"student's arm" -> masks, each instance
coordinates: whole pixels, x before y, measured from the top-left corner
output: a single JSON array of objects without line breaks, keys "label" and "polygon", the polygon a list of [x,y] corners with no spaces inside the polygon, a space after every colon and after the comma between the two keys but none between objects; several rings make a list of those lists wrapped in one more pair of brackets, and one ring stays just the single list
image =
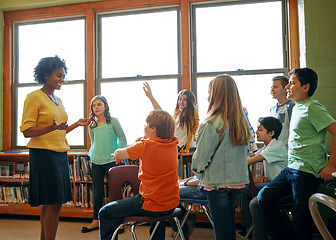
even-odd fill
[{"label": "student's arm", "polygon": [[326,128],[332,135],[333,140],[332,143],[331,151],[329,160],[327,166],[321,170],[320,174],[322,179],[327,180],[329,180],[333,178],[333,177],[331,174],[336,171],[336,122],[335,122],[326,127]]},{"label": "student's arm", "polygon": [[89,124],[91,120],[91,118],[83,118],[81,119],[80,119],[76,122],[73,124],[69,126],[68,125],[66,129],[66,133],[72,132],[71,131],[79,126],[85,126],[89,125]]},{"label": "student's arm", "polygon": [[197,178],[195,179],[192,177],[189,178],[181,180],[179,180],[179,186],[197,186],[198,184],[198,180]]},{"label": "student's arm", "polygon": [[113,153],[115,154],[111,154],[114,158],[115,160],[116,158],[116,164],[118,164],[124,159],[130,158],[129,157],[129,156],[127,152],[127,148],[120,148],[122,149],[118,149]]},{"label": "student's arm", "polygon": [[148,83],[146,81],[143,85],[143,89],[146,95],[150,100],[152,104],[154,109],[157,110],[162,110],[162,109],[153,96],[152,93],[151,89]]},{"label": "student's arm", "polygon": [[249,165],[251,165],[255,163],[263,161],[265,159],[261,154],[257,154],[251,157],[249,157],[247,158],[248,164]]},{"label": "student's arm", "polygon": [[126,137],[118,119],[114,118],[113,121],[113,127],[119,139],[119,148],[125,148],[127,145]]},{"label": "student's arm", "polygon": [[203,172],[208,166],[211,162],[213,154],[215,153],[218,146],[220,142],[219,135],[216,131],[216,130],[212,125],[212,124],[207,123],[200,128],[198,137],[196,143],[196,150],[192,158],[192,169],[195,175],[199,178]]}]

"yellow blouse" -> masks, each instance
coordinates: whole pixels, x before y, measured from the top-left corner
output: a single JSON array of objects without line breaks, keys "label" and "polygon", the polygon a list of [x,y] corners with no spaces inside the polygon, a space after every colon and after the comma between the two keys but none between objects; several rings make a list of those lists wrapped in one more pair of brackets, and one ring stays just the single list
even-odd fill
[{"label": "yellow blouse", "polygon": [[[38,126],[42,127],[50,125],[55,118],[58,123],[66,122],[68,120],[68,116],[63,105],[61,100],[57,97],[59,103],[58,106],[54,104],[48,96],[41,90],[37,90],[27,95],[24,105],[22,118],[22,122],[20,127],[20,131],[22,132],[32,127]],[[28,148],[46,149],[58,152],[64,152],[70,150],[68,143],[66,139],[66,130],[55,130],[49,133],[36,137],[32,137],[27,145]]]}]

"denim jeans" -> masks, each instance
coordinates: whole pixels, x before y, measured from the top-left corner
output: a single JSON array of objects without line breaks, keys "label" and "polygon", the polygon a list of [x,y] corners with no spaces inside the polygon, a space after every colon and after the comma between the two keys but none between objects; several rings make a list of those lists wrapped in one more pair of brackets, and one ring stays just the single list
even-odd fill
[{"label": "denim jeans", "polygon": [[307,240],[312,239],[312,219],[310,214],[308,202],[311,195],[317,192],[318,187],[322,180],[308,173],[286,167],[282,172],[259,192],[258,197],[258,201],[268,227],[269,233],[274,240],[281,239],[288,239],[285,235],[286,231],[284,231],[279,208],[278,200],[286,195],[293,194],[293,220],[292,220],[295,233],[295,239]]},{"label": "denim jeans", "polygon": [[[158,212],[153,212],[142,209],[143,201],[140,194],[136,195],[136,196],[112,202],[102,207],[99,213],[100,237],[101,240],[110,240],[114,232],[123,221],[125,217],[130,216],[158,216],[165,215],[172,212],[174,209],[168,211]],[[153,239],[161,240],[165,238],[165,223],[161,222],[155,234]],[[150,231],[154,228],[151,226]],[[118,239],[118,237],[115,238]]]},{"label": "denim jeans", "polygon": [[[249,207],[250,201],[252,200],[252,196],[250,192],[249,185],[247,185],[242,191],[242,214],[241,225],[247,228],[251,226],[252,224],[252,219]],[[264,182],[262,183],[256,183],[255,185],[257,193],[266,185],[268,184],[268,182]]]},{"label": "denim jeans", "polygon": [[205,194],[199,189],[195,186],[180,186],[179,189],[179,194],[180,198],[188,198],[192,199],[207,200],[207,198]]},{"label": "denim jeans", "polygon": [[241,189],[220,189],[218,190],[207,191],[207,197],[211,213],[213,218],[215,234],[215,240],[236,240],[235,223],[235,210],[237,206],[239,200],[241,196]]},{"label": "denim jeans", "polygon": [[94,220],[98,220],[98,213],[102,206],[103,206],[104,192],[104,179],[105,175],[108,179],[108,171],[110,168],[115,166],[115,162],[111,162],[111,163],[99,165],[92,163],[91,166],[91,173],[93,182],[94,196],[94,213],[93,218]]},{"label": "denim jeans", "polygon": [[268,240],[268,234],[266,222],[265,222],[263,214],[259,205],[257,197],[255,197],[250,201],[249,206],[250,211],[252,219],[252,225],[253,229],[252,234],[252,239],[263,240]]}]

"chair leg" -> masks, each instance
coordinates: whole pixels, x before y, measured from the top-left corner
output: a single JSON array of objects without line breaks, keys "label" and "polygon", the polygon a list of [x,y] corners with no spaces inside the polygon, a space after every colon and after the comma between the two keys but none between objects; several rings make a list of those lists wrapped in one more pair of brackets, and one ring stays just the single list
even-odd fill
[{"label": "chair leg", "polygon": [[135,233],[135,229],[136,223],[132,225],[131,228],[131,235],[133,240],[137,240],[136,234]]},{"label": "chair leg", "polygon": [[214,224],[212,218],[212,217],[207,206],[203,205],[202,206],[202,207],[210,222],[213,228],[214,228]]},{"label": "chair leg", "polygon": [[122,224],[118,226],[118,227],[114,232],[112,236],[111,240],[114,240],[118,233],[118,231],[120,228],[120,227],[124,226]]},{"label": "chair leg", "polygon": [[160,223],[161,222],[156,222],[155,226],[150,236],[150,239],[148,240],[152,240],[153,237]]},{"label": "chair leg", "polygon": [[[178,232],[182,240],[185,240],[182,229],[180,223],[180,222],[177,217],[174,217],[175,222],[178,229]],[[176,234],[175,239],[177,238],[178,234]]]},{"label": "chair leg", "polygon": [[243,240],[246,240],[251,233],[252,231],[252,226],[251,226],[245,236]]},{"label": "chair leg", "polygon": [[[182,219],[180,224],[181,228],[183,227],[188,216],[191,210],[192,206],[191,202],[190,204],[189,202],[187,209],[185,210],[187,210],[185,214]],[[176,234],[173,230],[172,238],[173,237],[175,238],[172,240],[176,240],[179,234],[179,232],[176,232]]]}]

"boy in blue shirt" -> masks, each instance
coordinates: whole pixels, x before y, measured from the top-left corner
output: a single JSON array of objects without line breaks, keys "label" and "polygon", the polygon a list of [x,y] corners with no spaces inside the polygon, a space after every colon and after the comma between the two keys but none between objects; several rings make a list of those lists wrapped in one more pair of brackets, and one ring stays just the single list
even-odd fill
[{"label": "boy in blue shirt", "polygon": [[[288,166],[273,180],[258,193],[258,201],[268,226],[269,233],[273,239],[288,239],[288,236],[283,236],[286,232],[281,225],[282,223],[279,209],[277,205],[277,200],[289,194],[293,194],[293,223],[295,234],[295,239],[303,239],[307,240],[312,239],[312,233],[311,229],[312,219],[309,210],[308,201],[311,195],[317,192],[318,187],[322,180],[328,180],[332,178],[331,173],[336,171],[336,123],[325,108],[315,100],[311,98],[317,87],[318,76],[312,69],[307,68],[293,69],[290,73],[290,79],[289,83],[286,87],[287,93],[287,97],[297,103],[294,107],[290,124],[290,131],[288,143]],[[324,143],[327,131],[333,135],[333,142],[329,162]]]}]

